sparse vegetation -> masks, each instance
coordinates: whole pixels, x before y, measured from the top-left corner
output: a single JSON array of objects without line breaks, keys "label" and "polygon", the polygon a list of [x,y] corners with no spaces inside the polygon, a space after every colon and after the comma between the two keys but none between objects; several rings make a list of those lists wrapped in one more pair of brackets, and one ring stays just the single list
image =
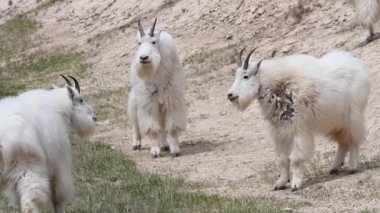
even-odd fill
[{"label": "sparse vegetation", "polygon": [[77,200],[69,208],[69,212],[180,212],[281,212],[280,208],[282,204],[270,199],[256,199],[248,198],[234,199],[213,195],[207,195],[202,193],[197,190],[197,185],[186,182],[181,179],[174,179],[168,176],[160,176],[144,172],[140,172],[133,161],[125,159],[122,153],[111,149],[110,146],[99,143],[92,143],[85,141],[76,141],[73,146],[75,158],[74,162],[77,187]]},{"label": "sparse vegetation", "polygon": [[128,94],[128,88],[123,88],[116,90],[112,91],[108,90],[107,91],[103,90],[98,91],[88,96],[88,100],[90,103],[94,103],[97,110],[97,116],[99,120],[110,120],[110,122],[119,122],[118,124],[122,125],[126,124],[125,120],[126,112],[126,106],[125,104],[127,100]]}]

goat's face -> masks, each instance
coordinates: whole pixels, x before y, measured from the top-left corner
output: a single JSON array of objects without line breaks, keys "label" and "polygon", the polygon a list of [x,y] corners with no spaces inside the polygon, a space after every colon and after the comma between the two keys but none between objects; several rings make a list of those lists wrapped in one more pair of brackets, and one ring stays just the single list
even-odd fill
[{"label": "goat's face", "polygon": [[80,93],[80,89],[78,81],[74,77],[68,76],[73,79],[75,83],[75,87],[74,88],[69,80],[63,76],[69,85],[67,86],[68,94],[72,102],[72,113],[70,117],[71,126],[76,133],[81,137],[85,137],[89,136],[94,132],[95,126],[95,122],[97,119],[96,115],[96,111],[85,101]]},{"label": "goat's face", "polygon": [[252,50],[246,59],[244,64],[242,65],[241,61],[241,57],[243,50],[241,50],[238,62],[239,67],[237,69],[235,73],[235,79],[232,85],[227,94],[227,98],[235,105],[241,110],[245,110],[250,104],[257,96],[260,87],[258,78],[257,74],[262,60],[254,64],[248,62],[253,51]]},{"label": "goat's face", "polygon": [[159,50],[159,42],[160,32],[154,32],[155,25],[156,23],[156,19],[149,33],[146,35],[141,27],[139,20],[139,31],[137,37],[139,47],[135,57],[137,62],[136,67],[137,65],[137,75],[142,79],[150,81],[154,79],[154,75],[155,76],[161,61],[161,58]]}]

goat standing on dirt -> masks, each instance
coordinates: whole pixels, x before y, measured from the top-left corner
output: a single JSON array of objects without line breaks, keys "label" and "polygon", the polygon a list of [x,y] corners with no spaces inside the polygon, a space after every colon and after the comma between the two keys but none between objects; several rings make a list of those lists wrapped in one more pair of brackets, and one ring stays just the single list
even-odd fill
[{"label": "goat standing on dirt", "polygon": [[361,42],[358,46],[358,47],[363,46],[379,38],[380,38],[379,34],[374,32],[374,24],[379,20],[380,16],[380,0],[349,0],[352,5],[354,6],[356,15],[356,21],[361,25],[369,30],[369,35],[365,41]]},{"label": "goat standing on dirt", "polygon": [[179,156],[180,151],[178,138],[181,131],[185,130],[186,126],[185,97],[184,99],[185,79],[183,70],[175,45],[175,43],[171,35],[162,31],[155,31],[156,19],[149,33],[146,34],[138,21],[138,39],[139,48],[131,65],[130,77],[131,89],[129,96],[128,111],[129,119],[131,120],[133,129],[133,150],[141,149],[141,133],[148,135],[152,142],[151,151],[151,155],[155,158],[159,156],[161,147],[165,147],[169,146],[172,156]]},{"label": "goat standing on dirt", "polygon": [[276,151],[280,158],[280,176],[275,185],[275,190],[285,189],[289,178],[289,165],[292,169],[292,177],[291,186],[292,192],[301,188],[304,175],[304,163],[311,158],[314,150],[314,135],[319,134],[328,136],[338,144],[338,150],[330,174],[337,173],[343,164],[346,152],[350,152],[349,171],[352,173],[357,171],[359,166],[359,147],[365,138],[365,131],[364,110],[366,106],[370,90],[370,84],[367,72],[360,61],[345,52],[331,52],[320,58],[304,55],[295,55],[251,62],[249,62],[252,51],[246,59],[242,67],[241,63],[242,50],[238,61],[239,67],[236,72],[236,78],[227,95],[229,100],[241,110],[246,109],[253,100],[258,99],[265,119],[269,121]]},{"label": "goat standing on dirt", "polygon": [[75,87],[64,77],[69,84],[67,87],[48,90],[39,89],[26,92],[16,97],[6,98],[0,101],[0,113],[1,175],[1,186],[10,198],[13,204],[20,205],[22,212],[39,212],[44,207],[52,203],[56,213],[64,212],[64,203],[72,201],[74,194],[74,186],[72,172],[71,147],[69,137],[70,130],[73,129],[79,136],[84,137],[91,135],[94,130],[95,110],[85,102],[81,96],[78,82],[72,77],[75,82]]}]

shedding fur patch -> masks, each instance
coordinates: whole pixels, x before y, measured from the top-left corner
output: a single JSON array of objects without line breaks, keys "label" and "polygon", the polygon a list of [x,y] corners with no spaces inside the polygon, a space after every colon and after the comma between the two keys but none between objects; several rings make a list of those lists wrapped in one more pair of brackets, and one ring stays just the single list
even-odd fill
[{"label": "shedding fur patch", "polygon": [[264,111],[266,119],[270,121],[275,124],[280,124],[286,122],[291,122],[295,115],[296,111],[294,101],[295,95],[293,91],[289,89],[284,85],[281,85],[281,87],[278,87],[274,90],[268,88],[264,90],[264,93],[260,101],[263,106]]},{"label": "shedding fur patch", "polygon": [[277,125],[289,124],[293,122],[298,115],[299,112],[302,111],[302,116],[311,115],[315,115],[314,110],[317,98],[319,94],[314,85],[310,85],[306,86],[304,85],[300,86],[290,79],[275,83],[269,87],[264,88],[259,94],[259,101],[261,105],[266,119],[270,121],[272,124]]}]

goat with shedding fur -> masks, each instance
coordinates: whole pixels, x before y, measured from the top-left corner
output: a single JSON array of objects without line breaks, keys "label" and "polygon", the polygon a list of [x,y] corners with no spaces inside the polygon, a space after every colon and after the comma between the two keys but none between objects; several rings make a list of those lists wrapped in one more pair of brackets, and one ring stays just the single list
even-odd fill
[{"label": "goat with shedding fur", "polygon": [[74,187],[72,173],[71,147],[69,137],[70,129],[74,130],[79,136],[84,137],[91,135],[94,129],[95,111],[83,99],[80,93],[79,85],[76,79],[72,78],[75,82],[75,87],[65,78],[70,85],[63,88],[56,88],[48,90],[38,89],[23,93],[18,96],[6,98],[0,101],[0,115],[1,175],[1,186],[6,192],[13,204],[21,206],[21,212],[39,212],[42,207],[52,204],[56,213],[64,212],[64,204],[71,201],[74,196]]},{"label": "goat with shedding fur", "polygon": [[169,146],[172,156],[178,156],[180,152],[179,141],[178,137],[181,131],[185,130],[186,126],[185,97],[184,99],[185,83],[185,79],[183,70],[176,48],[175,43],[171,35],[163,31],[155,31],[156,19],[149,33],[147,35],[142,28],[139,20],[138,25],[139,30],[137,36],[139,47],[131,65],[130,76],[131,90],[129,95],[128,110],[128,114],[132,124],[133,130],[133,150],[141,149],[141,134],[147,135],[152,140],[151,155],[155,158],[160,156],[160,148]]},{"label": "goat with shedding fur", "polygon": [[364,27],[368,29],[369,33],[369,35],[365,41],[361,42],[358,46],[363,46],[379,38],[380,38],[380,37],[379,33],[375,33],[374,31],[374,27],[375,23],[379,20],[380,16],[380,1],[378,0],[349,0],[349,2],[353,5],[355,9],[356,19],[357,23]]},{"label": "goat with shedding fur", "polygon": [[320,58],[304,55],[294,55],[250,62],[251,51],[242,66],[241,59],[242,50],[238,61],[239,67],[236,71],[236,78],[228,93],[228,99],[240,109],[244,110],[257,98],[265,119],[269,121],[276,151],[280,159],[280,176],[275,185],[275,190],[285,189],[290,175],[289,169],[292,168],[292,176],[291,187],[292,191],[298,190],[303,182],[305,162],[311,158],[314,151],[314,137],[319,134],[327,136],[338,144],[338,149],[333,166],[330,171],[331,174],[338,172],[344,161],[346,153],[350,155],[348,166],[350,172],[357,172],[359,165],[359,148],[365,137],[365,128],[364,113],[370,91],[370,84],[366,70],[360,61],[346,52],[338,51],[331,52]]}]

